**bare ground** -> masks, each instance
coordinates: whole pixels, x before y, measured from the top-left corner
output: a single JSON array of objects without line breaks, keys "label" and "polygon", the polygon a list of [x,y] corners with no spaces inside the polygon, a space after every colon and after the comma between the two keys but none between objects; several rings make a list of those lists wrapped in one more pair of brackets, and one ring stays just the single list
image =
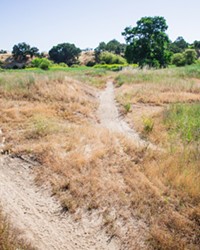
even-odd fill
[{"label": "bare ground", "polygon": [[70,250],[75,249],[120,249],[114,239],[110,240],[108,236],[106,236],[105,232],[102,232],[100,227],[101,223],[101,218],[94,215],[93,218],[85,216],[80,223],[76,222],[67,214],[62,212],[59,204],[50,194],[48,187],[44,185],[43,187],[36,187],[34,183],[34,177],[32,169],[33,165],[25,162],[23,160],[6,156],[1,156],[0,161],[0,192],[1,202],[6,213],[10,215],[11,222],[18,228],[25,233],[24,237],[28,240],[38,249],[44,250],[59,249],[59,250],[66,249]]},{"label": "bare ground", "polygon": [[101,125],[107,128],[113,132],[115,132],[119,133],[132,140],[137,147],[144,147],[154,149],[158,149],[157,147],[149,142],[144,140],[140,138],[139,134],[133,129],[135,128],[131,128],[128,124],[119,114],[115,99],[114,88],[113,84],[110,80],[107,84],[107,88],[106,89],[100,96],[100,105],[98,114],[101,122]]}]

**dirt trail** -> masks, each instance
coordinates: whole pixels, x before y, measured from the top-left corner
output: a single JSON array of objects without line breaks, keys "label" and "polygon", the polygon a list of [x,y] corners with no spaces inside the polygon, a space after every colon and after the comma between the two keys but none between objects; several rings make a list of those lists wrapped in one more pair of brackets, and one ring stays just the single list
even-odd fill
[{"label": "dirt trail", "polygon": [[[51,197],[50,188],[46,186],[41,187],[37,187],[34,182],[33,164],[18,158],[12,158],[8,156],[0,155],[0,202],[4,209],[5,213],[9,215],[14,226],[22,230],[25,234],[25,238],[31,242],[37,249],[42,250],[98,250],[116,250],[120,249],[118,242],[113,238],[109,239],[105,232],[103,232],[101,227],[102,223],[101,218],[97,215],[89,216],[85,215],[81,221],[75,222],[68,213],[61,213],[61,207],[56,199]],[[138,134],[134,130],[130,128],[126,122],[120,119],[114,96],[114,88],[112,82],[108,82],[107,87],[100,95],[100,105],[98,113],[101,125],[112,131],[121,133],[133,140],[139,146],[152,146],[140,138]],[[1,142],[2,147],[4,139],[0,129]]]},{"label": "dirt trail", "polygon": [[121,118],[120,117],[115,100],[114,89],[113,82],[109,81],[106,88],[102,93],[100,96],[100,104],[98,113],[101,124],[103,126],[114,132],[120,133],[131,139],[138,147],[148,147],[156,150],[156,146],[148,142],[141,139],[136,131],[132,128]]},{"label": "dirt trail", "polygon": [[52,197],[50,195],[48,187],[36,187],[34,183],[34,176],[32,168],[32,164],[27,163],[20,159],[7,156],[0,156],[0,201],[5,211],[10,217],[12,223],[18,228],[25,232],[25,238],[29,240],[37,249],[42,250],[83,250],[106,249],[115,250],[120,249],[114,239],[110,240],[100,228],[101,222],[101,218],[97,216],[89,217],[85,216],[79,223],[74,222],[70,216],[71,215],[61,213],[61,208],[58,202]]}]

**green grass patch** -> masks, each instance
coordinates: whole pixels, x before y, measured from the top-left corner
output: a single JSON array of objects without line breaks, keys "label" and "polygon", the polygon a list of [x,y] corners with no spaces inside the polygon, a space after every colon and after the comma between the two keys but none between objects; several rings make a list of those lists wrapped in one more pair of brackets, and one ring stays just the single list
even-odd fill
[{"label": "green grass patch", "polygon": [[182,141],[182,142],[186,142],[188,143],[198,141],[200,141],[200,104],[174,104],[169,107],[169,108],[165,113],[164,120],[165,124],[167,127],[171,135],[178,135]]},{"label": "green grass patch", "polygon": [[199,88],[195,85],[195,77],[196,79],[200,78],[200,64],[195,64],[197,65],[186,66],[181,68],[175,67],[177,68],[159,69],[158,70],[152,69],[131,69],[120,72],[115,76],[115,80],[116,86],[120,87],[124,84],[141,84],[145,83],[149,84],[153,84],[156,86],[162,87],[163,90],[176,90],[190,92],[198,93],[199,92]]},{"label": "green grass patch", "polygon": [[123,67],[128,66],[125,64],[98,64],[93,67],[96,69],[103,69],[113,71],[119,71],[123,69]]}]

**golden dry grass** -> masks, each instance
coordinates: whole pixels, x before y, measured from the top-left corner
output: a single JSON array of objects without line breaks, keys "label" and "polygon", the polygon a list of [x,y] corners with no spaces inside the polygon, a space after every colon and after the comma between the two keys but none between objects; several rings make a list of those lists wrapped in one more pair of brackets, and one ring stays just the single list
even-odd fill
[{"label": "golden dry grass", "polygon": [[[178,152],[170,158],[167,153],[155,152],[136,148],[133,143],[118,134],[114,134],[103,128],[97,123],[96,112],[98,105],[96,96],[97,90],[82,83],[80,79],[86,82],[88,75],[76,76],[69,74],[56,72],[52,74],[36,74],[32,73],[20,74],[7,74],[1,82],[0,89],[0,125],[6,138],[4,151],[14,154],[27,154],[37,160],[42,166],[36,169],[37,176],[36,180],[37,184],[47,181],[51,184],[53,193],[60,200],[64,211],[72,212],[77,220],[84,213],[92,213],[95,209],[102,218],[102,225],[112,237],[117,237],[121,240],[123,249],[198,249],[199,243],[199,197],[196,190],[197,185],[192,185],[193,174],[189,180],[191,193],[187,192],[188,184],[180,190],[180,183],[184,183],[185,179],[179,180],[172,175],[177,166],[176,174],[179,174],[178,161],[181,157]],[[139,106],[137,115],[139,124],[144,124],[139,114],[143,112],[143,116],[154,117],[154,128],[150,136],[154,142],[159,143],[164,140],[163,146],[168,144],[167,132],[164,127],[160,125],[162,106],[154,109],[148,106]],[[100,78],[105,81],[105,76],[95,75],[93,81]],[[177,162],[173,161],[173,157],[177,157]],[[131,111],[128,115],[135,113]]]},{"label": "golden dry grass", "polygon": [[0,207],[0,249],[5,250],[14,250],[18,249],[25,250],[34,250],[34,248],[27,242],[22,238],[21,233],[20,231],[13,228],[10,224],[8,220],[2,212],[2,210]]}]

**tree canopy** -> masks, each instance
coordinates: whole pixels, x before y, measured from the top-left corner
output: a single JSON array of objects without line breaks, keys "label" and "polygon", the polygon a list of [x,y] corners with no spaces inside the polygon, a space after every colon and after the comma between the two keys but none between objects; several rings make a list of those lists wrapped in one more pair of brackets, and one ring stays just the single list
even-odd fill
[{"label": "tree canopy", "polygon": [[189,44],[186,42],[182,36],[179,36],[174,42],[170,43],[169,49],[174,53],[180,53],[184,52],[184,50],[188,48]]},{"label": "tree canopy", "polygon": [[55,46],[49,51],[49,55],[50,59],[54,61],[55,63],[59,63],[63,62],[67,64],[69,66],[76,63],[79,55],[81,51],[81,50],[74,45],[74,44],[67,43],[63,43]]},{"label": "tree canopy", "polygon": [[12,51],[13,56],[16,60],[23,61],[21,60],[26,60],[27,55],[28,55],[32,58],[34,55],[38,55],[39,49],[35,47],[31,47],[30,45],[25,43],[26,42],[21,42],[23,43],[18,43],[18,44],[13,46],[13,50]]},{"label": "tree canopy", "polygon": [[127,43],[128,44],[126,48],[125,55],[126,58],[129,63],[138,63],[142,67],[146,65],[153,67],[166,67],[170,60],[170,53],[168,49],[169,43],[169,38],[165,32],[168,27],[164,18],[165,17],[156,16],[154,17],[144,17],[139,20],[136,27],[126,27],[122,35],[124,36]]},{"label": "tree canopy", "polygon": [[111,52],[115,54],[118,54],[119,55],[125,52],[125,49],[126,45],[121,43],[115,39],[112,40],[107,43],[103,42],[100,42],[98,46],[95,50],[95,51],[100,52],[106,51]]}]

